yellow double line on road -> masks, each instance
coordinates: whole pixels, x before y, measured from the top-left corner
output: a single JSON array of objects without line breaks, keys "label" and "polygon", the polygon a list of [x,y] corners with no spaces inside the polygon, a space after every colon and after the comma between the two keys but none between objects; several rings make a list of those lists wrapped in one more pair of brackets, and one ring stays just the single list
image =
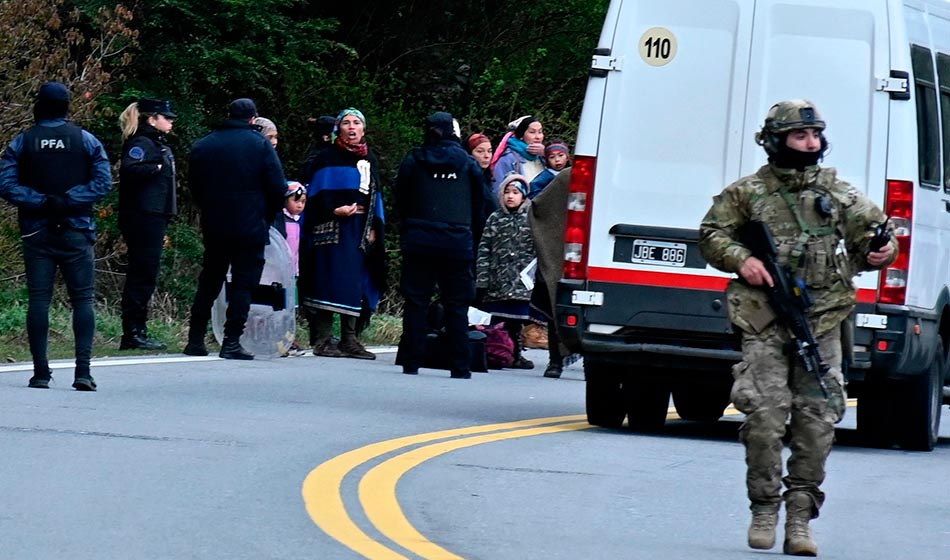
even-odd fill
[{"label": "yellow double line on road", "polygon": [[364,475],[359,485],[359,500],[368,519],[381,533],[398,545],[428,560],[463,560],[459,556],[429,541],[410,524],[396,498],[396,487],[400,478],[411,469],[428,460],[457,449],[503,440],[591,428],[582,415],[571,415],[447,430],[399,438],[369,445],[340,455],[320,465],[308,474],[303,484],[302,493],[306,508],[312,520],[331,537],[370,560],[409,560],[405,555],[384,545],[367,534],[352,520],[344,504],[341,490],[344,478],[355,469],[368,462],[403,448],[431,442],[437,442],[407,451],[382,462]]},{"label": "yellow double line on road", "polygon": [[[410,524],[397,500],[396,489],[401,476],[426,461],[455,450],[487,443],[539,435],[581,430],[591,428],[582,414],[494,424],[426,433],[375,443],[334,457],[310,472],[303,483],[302,496],[311,519],[328,535],[369,560],[410,560],[404,554],[385,545],[364,532],[351,518],[343,501],[342,486],[345,478],[356,469],[385,455],[407,448],[412,448],[385,460],[364,474],[358,485],[359,502],[370,523],[395,544],[427,560],[464,560],[457,555],[430,541]],[[741,414],[731,406],[724,413],[725,417]],[[679,418],[671,406],[666,419],[674,420]],[[853,398],[848,404],[854,406]]]}]

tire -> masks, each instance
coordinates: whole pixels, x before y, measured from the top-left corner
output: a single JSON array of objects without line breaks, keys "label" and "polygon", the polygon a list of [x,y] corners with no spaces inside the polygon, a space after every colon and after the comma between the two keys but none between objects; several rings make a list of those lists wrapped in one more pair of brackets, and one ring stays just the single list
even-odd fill
[{"label": "tire", "polygon": [[588,424],[610,428],[618,428],[622,426],[626,411],[619,376],[607,366],[602,364],[594,364],[586,359],[584,366],[586,381],[586,411]]},{"label": "tire", "polygon": [[721,418],[725,408],[729,405],[731,385],[724,383],[720,385],[700,384],[673,388],[672,397],[678,415],[684,420],[702,422],[714,422]]},{"label": "tire", "polygon": [[906,380],[900,388],[900,421],[898,435],[898,443],[902,449],[918,451],[932,451],[938,440],[942,404],[943,370],[943,353],[941,348],[934,352],[934,358],[926,372]]},{"label": "tire", "polygon": [[669,409],[670,389],[662,380],[648,376],[638,376],[637,380],[624,383],[623,390],[626,402],[626,409],[628,420],[628,425],[631,430],[641,432],[655,432],[661,430],[665,423]]},{"label": "tire", "polygon": [[892,382],[877,376],[869,375],[863,383],[857,406],[857,431],[862,444],[869,447],[888,448],[894,444],[894,425],[895,417],[893,413],[891,392]]}]

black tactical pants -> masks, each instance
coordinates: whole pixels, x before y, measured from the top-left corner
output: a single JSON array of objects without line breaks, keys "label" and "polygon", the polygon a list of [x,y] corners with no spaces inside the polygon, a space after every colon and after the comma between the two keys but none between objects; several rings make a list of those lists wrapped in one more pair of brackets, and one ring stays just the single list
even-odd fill
[{"label": "black tactical pants", "polygon": [[231,270],[231,286],[227,295],[228,301],[224,331],[225,338],[239,338],[243,333],[251,302],[251,291],[259,283],[264,265],[264,245],[250,244],[234,241],[227,241],[206,237],[204,241],[205,249],[202,268],[193,305],[191,309],[189,337],[189,342],[199,342],[203,341],[211,315],[211,308],[225,281],[229,266]]},{"label": "black tactical pants", "polygon": [[164,239],[168,224],[168,217],[157,214],[137,213],[122,222],[121,230],[128,249],[128,265],[121,303],[123,333],[130,334],[135,331],[145,331],[148,314],[148,304],[154,292],[159,271]]},{"label": "black tactical pants", "polygon": [[404,370],[415,371],[422,365],[427,331],[427,313],[436,285],[438,285],[444,310],[444,323],[450,352],[452,373],[469,373],[471,360],[468,336],[468,307],[474,299],[475,291],[471,260],[457,260],[409,254],[404,254],[400,287],[405,300],[403,318],[403,333],[399,348]]},{"label": "black tactical pants", "polygon": [[59,268],[64,279],[73,313],[72,323],[75,342],[76,375],[89,375],[92,342],[95,329],[94,294],[94,254],[95,232],[67,228],[60,233],[51,233],[44,228],[28,236],[23,237],[22,242],[29,299],[27,314],[27,330],[35,374],[45,377],[48,371],[48,355],[49,309],[53,293],[56,269]]}]

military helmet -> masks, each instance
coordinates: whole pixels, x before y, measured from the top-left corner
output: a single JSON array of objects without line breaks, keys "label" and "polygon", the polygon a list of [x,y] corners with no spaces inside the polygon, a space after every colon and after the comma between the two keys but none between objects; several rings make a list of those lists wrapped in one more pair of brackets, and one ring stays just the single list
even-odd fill
[{"label": "military helmet", "polygon": [[777,150],[780,135],[796,129],[815,128],[822,132],[826,127],[826,123],[813,103],[803,99],[794,99],[777,103],[770,108],[760,131],[756,133],[755,138],[756,143],[764,147],[767,152],[771,154]]}]

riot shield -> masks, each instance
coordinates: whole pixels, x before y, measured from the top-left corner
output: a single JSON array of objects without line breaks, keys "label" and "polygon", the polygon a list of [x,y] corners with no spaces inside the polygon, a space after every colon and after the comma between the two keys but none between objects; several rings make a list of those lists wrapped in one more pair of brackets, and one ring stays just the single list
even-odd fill
[{"label": "riot shield", "polygon": [[[252,292],[252,299],[244,332],[240,340],[242,346],[259,358],[273,358],[286,355],[295,338],[296,318],[296,282],[289,248],[285,240],[275,228],[269,228],[269,242],[264,251],[265,263],[259,285]],[[230,270],[227,279],[212,308],[212,331],[219,344],[223,341],[227,304],[227,284],[230,280]]]}]

